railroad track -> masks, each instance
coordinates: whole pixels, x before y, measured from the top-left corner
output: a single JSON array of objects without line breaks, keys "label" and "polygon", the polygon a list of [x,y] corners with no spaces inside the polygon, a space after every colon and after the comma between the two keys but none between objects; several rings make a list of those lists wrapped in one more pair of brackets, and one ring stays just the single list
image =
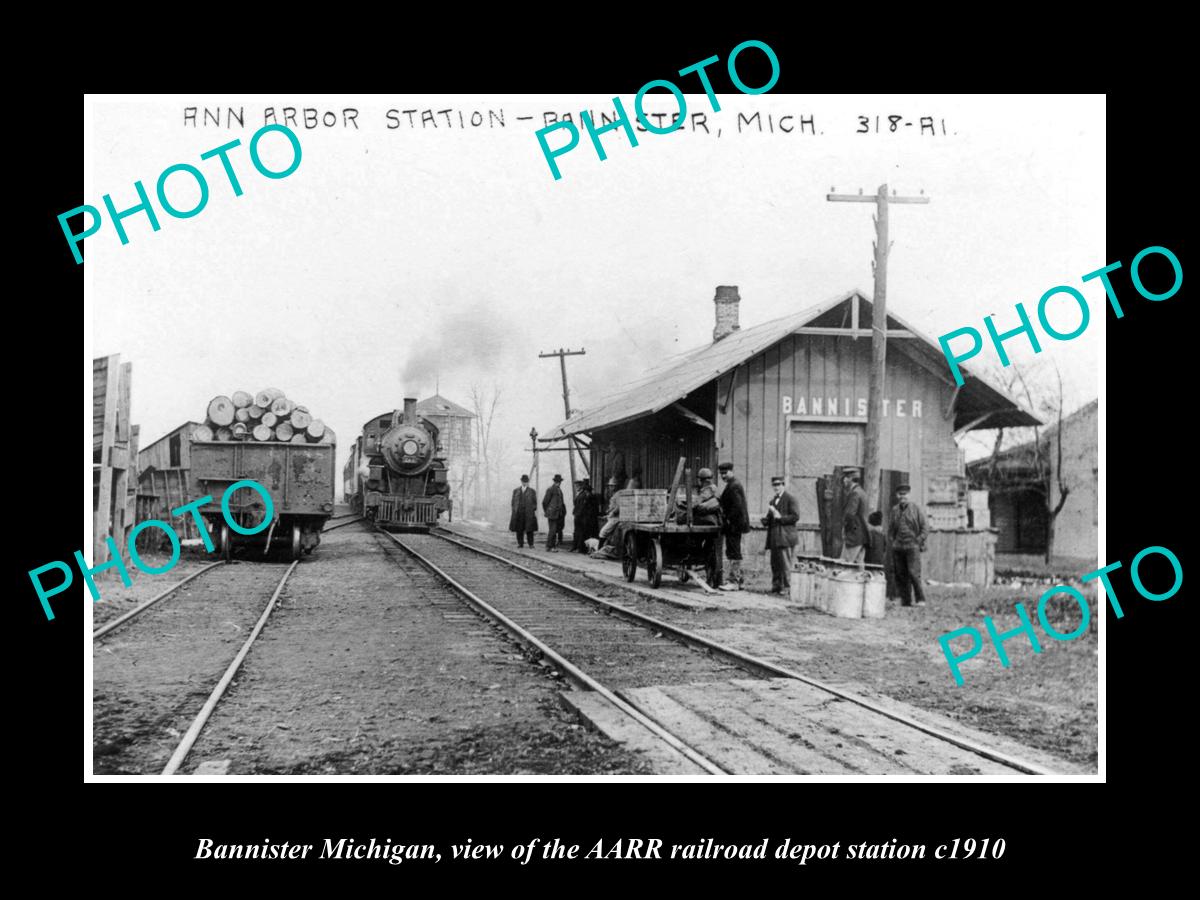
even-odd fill
[{"label": "railroad track", "polygon": [[[94,674],[94,754],[107,758],[105,768],[157,770],[173,746],[161,775],[176,773],[265,625],[298,561],[287,565],[258,564],[251,566],[208,565],[130,612],[93,632],[93,641],[101,641],[96,652]],[[196,593],[189,602],[158,606],[154,616],[141,617],[167,597],[177,596],[189,582]],[[136,640],[125,633],[110,634],[135,619],[140,621]],[[201,582],[194,580],[218,567],[219,571]],[[271,598],[261,607],[261,598],[269,589]],[[198,702],[216,679],[202,704]],[[180,727],[190,722],[180,738]]]},{"label": "railroad track", "polygon": [[1056,774],[1044,767],[928,724],[864,698],[621,605],[443,533],[396,535],[380,532],[436,574],[476,608],[553,662],[581,689],[595,691],[710,773],[725,774],[732,770],[714,761],[678,734],[661,716],[636,701],[637,689],[655,685],[723,681],[733,673],[777,686],[784,678],[829,701],[852,704],[860,718],[880,721],[891,734],[910,734],[913,742],[926,747],[939,747],[947,757],[979,761],[988,771],[1046,775]]}]

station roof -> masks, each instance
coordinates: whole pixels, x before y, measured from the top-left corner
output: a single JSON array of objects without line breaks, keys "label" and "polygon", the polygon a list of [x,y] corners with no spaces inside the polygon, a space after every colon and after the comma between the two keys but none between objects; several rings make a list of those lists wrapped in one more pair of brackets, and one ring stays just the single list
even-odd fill
[{"label": "station roof", "polygon": [[140,447],[138,451],[139,457],[160,443],[178,434],[182,433],[190,436],[193,430],[202,423],[194,421],[188,421],[174,428],[159,438],[150,443]]},{"label": "station roof", "polygon": [[[719,340],[681,354],[600,400],[596,405],[578,412],[539,440],[556,441],[573,434],[590,432],[655,414],[770,347],[839,305],[852,303],[855,297],[869,308],[872,303],[857,288],[799,312],[731,333]],[[1037,425],[1041,422],[1000,389],[959,364],[965,380],[955,404],[955,429],[1014,427]],[[915,337],[889,341],[890,348],[898,348],[922,368],[954,385],[940,346],[889,311],[887,328],[909,330]],[[988,418],[973,425],[986,413]]]},{"label": "station roof", "polygon": [[[1002,450],[996,456],[997,466],[1002,468],[1017,469],[1031,465],[1031,461],[1034,457],[1035,441],[1031,439]],[[1062,425],[1064,429],[1070,428],[1079,420],[1095,414],[1098,409],[1098,400],[1092,400],[1063,418]],[[965,463],[968,472],[982,471],[990,468],[992,459],[989,455]],[[1041,431],[1038,439],[1042,445],[1051,442],[1058,431],[1059,426],[1057,422],[1053,422]],[[1095,440],[1097,436],[1096,430],[1092,428],[1085,432]]]}]

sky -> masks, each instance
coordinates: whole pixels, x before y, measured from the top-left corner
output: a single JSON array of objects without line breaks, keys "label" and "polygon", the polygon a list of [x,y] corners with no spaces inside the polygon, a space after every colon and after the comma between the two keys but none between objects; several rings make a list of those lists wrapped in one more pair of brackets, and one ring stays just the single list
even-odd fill
[{"label": "sky", "polygon": [[[995,314],[1001,329],[1015,326],[1017,301],[1034,317],[1038,300],[1051,286],[1071,285],[1087,296],[1093,315],[1088,331],[1072,342],[1046,341],[1038,358],[1023,340],[1007,344],[1013,362],[1034,365],[1039,384],[1061,371],[1068,411],[1097,397],[1104,288],[1080,277],[1111,261],[1105,258],[1105,106],[1103,97],[839,96],[720,94],[716,113],[704,95],[687,95],[687,127],[667,136],[638,131],[635,148],[619,130],[601,136],[608,158],[600,162],[585,131],[577,147],[557,159],[563,178],[554,180],[534,134],[551,113],[612,110],[611,97],[438,95],[90,97],[85,101],[85,202],[102,209],[106,193],[119,210],[135,205],[137,179],[152,197],[160,172],[179,162],[199,167],[209,186],[208,205],[192,218],[172,218],[153,200],[162,228],[155,233],[140,212],[124,220],[130,243],[122,246],[109,219],[85,244],[87,397],[92,357],[115,353],[133,364],[132,415],[144,446],[188,419],[201,420],[212,396],[277,386],[327,422],[339,434],[339,473],[349,445],[368,417],[436,391],[469,408],[471,385],[501,390],[494,433],[506,444],[512,474],[529,465],[529,428],[545,433],[564,419],[558,361],[537,354],[561,347],[588,351],[568,360],[573,407],[580,408],[673,353],[711,342],[715,286],[738,285],[743,328],[797,311],[857,286],[872,295],[872,205],[827,202],[826,193],[872,193],[883,182],[900,193],[929,195],[929,205],[892,206],[888,307],[933,338]],[[281,120],[284,107],[316,109],[316,129],[296,115],[301,165],[284,179],[263,178],[250,162],[247,147],[270,107]],[[199,190],[185,171],[167,179],[168,198],[181,210],[195,205]],[[228,152],[244,192],[235,198],[218,161],[200,155],[236,138],[242,145]],[[284,136],[270,132],[259,145],[265,165],[282,170],[292,157]],[[1050,321],[1069,332],[1079,316],[1064,300]],[[650,113],[675,111],[674,99],[663,93],[645,104]],[[561,128],[547,138],[555,148],[567,137]],[[985,433],[967,456],[992,443]],[[219,127],[202,113],[220,109]],[[242,109],[244,127],[226,113]]]}]

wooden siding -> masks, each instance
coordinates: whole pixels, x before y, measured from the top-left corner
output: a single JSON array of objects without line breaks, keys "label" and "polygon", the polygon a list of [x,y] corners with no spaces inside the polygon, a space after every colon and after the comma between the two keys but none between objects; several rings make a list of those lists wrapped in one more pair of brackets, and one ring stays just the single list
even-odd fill
[{"label": "wooden siding", "polygon": [[[187,422],[173,430],[139,452],[139,469],[143,470],[150,467],[160,470],[171,468],[190,469],[190,453],[191,433],[199,423]],[[179,462],[173,462],[170,453],[171,438],[179,437]]]},{"label": "wooden siding", "polygon": [[[726,409],[716,408],[716,449],[718,457],[732,461],[745,486],[752,513],[761,512],[770,493],[769,479],[774,473],[787,471],[789,440],[802,439],[805,421],[863,423],[858,414],[867,396],[870,350],[869,340],[819,335],[790,335],[720,379],[716,396],[724,399],[732,377],[732,389]],[[914,363],[895,342],[889,348],[885,397],[889,404],[881,426],[880,468],[910,471],[914,495],[923,504],[929,476],[962,474],[961,455],[953,439],[952,424],[942,417],[951,397],[951,385]],[[912,416],[914,401],[921,403],[920,416]],[[897,401],[901,401],[902,415],[897,415]]]}]

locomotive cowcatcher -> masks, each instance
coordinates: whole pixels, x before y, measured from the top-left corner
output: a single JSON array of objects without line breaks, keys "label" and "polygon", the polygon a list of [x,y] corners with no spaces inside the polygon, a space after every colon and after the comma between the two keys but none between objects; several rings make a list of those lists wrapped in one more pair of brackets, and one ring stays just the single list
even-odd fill
[{"label": "locomotive cowcatcher", "polygon": [[452,513],[447,470],[439,441],[439,430],[433,423],[416,413],[416,398],[404,398],[404,408],[372,418],[364,425],[352,448],[344,472],[345,495],[353,511],[391,530],[426,531],[437,522],[442,512]]}]

